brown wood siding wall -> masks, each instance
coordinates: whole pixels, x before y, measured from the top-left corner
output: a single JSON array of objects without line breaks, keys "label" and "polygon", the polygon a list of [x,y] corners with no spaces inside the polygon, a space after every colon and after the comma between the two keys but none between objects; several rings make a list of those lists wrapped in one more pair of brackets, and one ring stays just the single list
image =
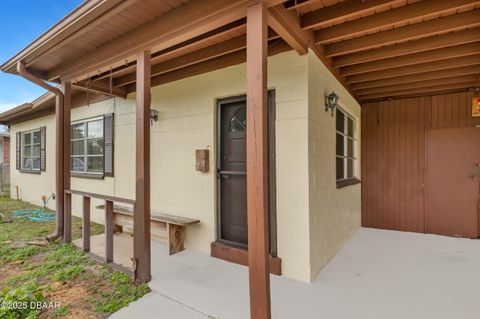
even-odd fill
[{"label": "brown wood siding wall", "polygon": [[362,226],[367,227],[407,231],[424,232],[425,228],[425,207],[426,135],[430,129],[450,127],[460,127],[480,125],[480,118],[471,118],[471,100],[473,96],[473,92],[463,92],[441,95],[367,103],[362,106]]}]

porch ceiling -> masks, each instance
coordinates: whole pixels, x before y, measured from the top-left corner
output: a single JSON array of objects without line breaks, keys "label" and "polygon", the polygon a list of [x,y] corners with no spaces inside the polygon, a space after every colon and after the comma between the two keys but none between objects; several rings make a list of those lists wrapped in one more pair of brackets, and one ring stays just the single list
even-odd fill
[{"label": "porch ceiling", "polygon": [[[480,0],[266,0],[270,10],[269,54],[274,54],[292,49],[304,54],[309,46],[337,78],[360,102],[445,92],[467,90],[480,84]],[[244,62],[245,58],[245,9],[252,0],[208,0],[91,0],[84,3],[28,47],[0,67],[5,72],[16,73],[15,66],[18,61],[24,61],[32,73],[51,81],[70,80],[79,87],[95,88],[97,92],[109,93],[112,84],[112,95],[122,96],[135,90],[135,50],[149,48],[152,53],[152,86]]]}]

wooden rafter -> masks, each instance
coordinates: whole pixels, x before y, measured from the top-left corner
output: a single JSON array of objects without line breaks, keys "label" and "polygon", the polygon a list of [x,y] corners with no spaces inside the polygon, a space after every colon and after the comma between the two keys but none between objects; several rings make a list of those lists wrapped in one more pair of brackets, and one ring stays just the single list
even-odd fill
[{"label": "wooden rafter", "polygon": [[459,83],[468,83],[473,84],[479,76],[474,74],[472,75],[466,75],[455,77],[454,76],[445,78],[435,79],[431,79],[427,81],[423,81],[421,80],[413,82],[408,83],[396,84],[370,88],[360,89],[356,91],[359,96],[369,95],[379,93],[383,93],[387,92],[409,90],[418,89],[426,87],[439,86],[454,84]]},{"label": "wooden rafter", "polygon": [[[152,66],[151,74],[154,76],[172,71],[208,60],[214,59],[217,57],[244,49],[246,46],[246,41],[245,36],[240,36],[223,42],[198,50]],[[115,79],[115,86],[123,86],[135,82],[136,79],[135,74],[131,73]],[[270,41],[271,40],[279,37],[274,33],[270,31],[269,36]]]},{"label": "wooden rafter", "polygon": [[403,56],[384,59],[341,68],[342,74],[347,76],[355,74],[370,72],[385,69],[416,64],[419,64],[432,61],[437,61],[457,57],[462,57],[470,55],[477,55],[480,51],[480,42],[473,43],[456,46],[433,50]]},{"label": "wooden rafter", "polygon": [[250,1],[246,0],[231,1],[227,0],[210,0],[206,2],[199,0],[192,0],[186,4],[164,14],[158,18],[144,24],[100,46],[96,50],[56,68],[49,72],[49,80],[59,77],[71,79],[81,79],[90,73],[95,73],[99,70],[106,69],[113,64],[135,56],[136,52],[143,49],[162,50],[204,33],[208,32],[245,16],[245,5]]},{"label": "wooden rafter", "polygon": [[429,17],[433,15],[437,15],[453,9],[460,9],[480,3],[478,0],[451,0],[447,1],[429,0],[425,0],[416,3],[355,20],[321,30],[316,32],[316,41],[322,43],[327,43],[333,41],[341,40],[347,37],[355,36],[363,33],[377,30],[381,28],[391,27],[397,24]]},{"label": "wooden rafter", "polygon": [[276,33],[277,33],[291,46],[300,54],[307,54],[309,45],[313,38],[313,33],[310,31],[301,30],[300,23],[296,14],[288,11],[282,6],[277,6],[269,9],[268,19],[268,23]]},{"label": "wooden rafter", "polygon": [[[216,58],[197,63],[180,69],[158,75],[152,78],[151,85],[155,86],[175,81],[197,75],[221,69],[227,67],[240,64],[246,62],[246,49],[223,55]],[[283,52],[291,50],[290,46],[282,40],[274,40],[270,43],[268,52],[270,56]],[[126,86],[128,93],[135,92],[136,89],[135,84],[132,83]]]},{"label": "wooden rafter", "polygon": [[361,99],[363,102],[370,101],[377,99],[382,99],[392,97],[406,97],[418,95],[435,94],[451,92],[462,90],[468,90],[475,83],[471,82],[464,83],[450,84],[445,85],[428,87],[422,88],[417,88],[405,90],[401,90],[382,93],[378,93],[369,95],[362,96]]},{"label": "wooden rafter", "polygon": [[465,66],[457,68],[449,69],[443,69],[435,71],[426,72],[422,73],[418,73],[413,76],[411,75],[406,75],[377,80],[366,82],[355,83],[351,84],[351,88],[355,91],[363,89],[368,89],[379,88],[385,86],[402,84],[407,83],[413,83],[417,82],[434,80],[439,79],[470,75],[480,74],[480,60],[479,64],[471,66]]},{"label": "wooden rafter", "polygon": [[293,10],[297,10],[303,7],[305,7],[315,2],[321,1],[319,0],[287,0],[284,5],[286,9],[290,11]]},{"label": "wooden rafter", "polygon": [[313,29],[329,23],[333,23],[343,19],[347,19],[358,14],[362,14],[367,11],[373,10],[390,5],[391,4],[400,1],[398,0],[373,0],[365,1],[356,0],[350,1],[340,2],[334,5],[317,10],[306,14],[302,16],[302,29]]},{"label": "wooden rafter", "polygon": [[332,60],[335,67],[340,67],[388,58],[436,49],[473,42],[480,41],[480,28],[471,29],[435,36],[427,39],[423,38],[421,39],[398,44],[391,45],[380,48],[364,51],[336,57]]},{"label": "wooden rafter", "polygon": [[347,78],[348,82],[352,85],[356,83],[364,82],[401,76],[406,76],[415,77],[417,74],[422,73],[443,70],[448,71],[455,68],[467,66],[474,66],[480,64],[480,52],[479,54],[462,57],[456,57],[439,61],[435,61],[398,67],[395,68],[383,69],[376,71],[348,76]]},{"label": "wooden rafter", "polygon": [[[330,57],[352,53],[404,41],[417,39],[432,36],[438,33],[450,32],[480,25],[480,9],[458,14],[432,20],[386,31],[380,32],[365,36],[328,45],[326,49],[325,55]],[[447,3],[440,0],[438,3]]]},{"label": "wooden rafter", "polygon": [[290,22],[287,24],[283,24],[282,28],[285,28],[285,30],[279,30],[280,26],[274,31],[280,32],[283,36],[287,38],[291,38],[290,33],[295,35],[301,38],[300,42],[305,42],[309,43],[309,47],[315,54],[319,58],[335,77],[351,94],[356,99],[354,92],[350,90],[348,84],[336,68],[332,67],[332,60],[324,56],[324,49],[321,44],[315,44],[313,37],[314,37],[313,33],[308,31],[302,30],[300,26],[299,21],[294,21],[291,13],[286,10],[283,6],[278,6],[269,9],[269,12],[274,12],[271,14],[270,21],[275,17],[281,20],[287,20]]},{"label": "wooden rafter", "polygon": [[[195,50],[196,46],[202,45],[219,37],[222,37],[231,32],[242,31],[244,32],[246,19],[242,18],[206,33],[201,35],[187,40],[169,48],[153,53],[151,58],[152,66],[175,57],[182,50],[190,49]],[[110,77],[111,75],[115,78],[117,74],[124,74],[132,72],[135,72],[137,62],[133,61],[113,69],[92,77],[92,80],[96,80]]]}]

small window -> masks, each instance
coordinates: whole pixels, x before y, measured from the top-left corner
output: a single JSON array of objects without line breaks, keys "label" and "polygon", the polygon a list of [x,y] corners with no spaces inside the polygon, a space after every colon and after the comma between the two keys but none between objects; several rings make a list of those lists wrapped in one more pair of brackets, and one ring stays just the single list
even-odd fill
[{"label": "small window", "polygon": [[103,174],[104,166],[104,122],[103,117],[86,121],[72,123],[71,130],[71,171],[74,173],[80,173]]},{"label": "small window", "polygon": [[336,176],[337,182],[341,182],[351,180],[356,180],[356,173],[357,159],[356,150],[357,146],[356,131],[356,123],[353,118],[341,109],[337,108],[336,113]]},{"label": "small window", "polygon": [[41,134],[39,129],[34,131],[26,132],[22,133],[22,170],[29,171],[40,171],[41,165]]}]

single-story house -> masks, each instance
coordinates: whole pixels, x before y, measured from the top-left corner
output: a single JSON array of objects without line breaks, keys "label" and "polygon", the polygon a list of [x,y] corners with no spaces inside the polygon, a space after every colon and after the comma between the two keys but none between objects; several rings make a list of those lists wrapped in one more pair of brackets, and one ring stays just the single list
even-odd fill
[{"label": "single-story house", "polygon": [[[112,262],[113,233],[116,223],[134,234],[134,272],[139,281],[150,280],[150,239],[167,239],[174,252],[184,247],[249,266],[252,318],[269,318],[269,272],[310,283],[360,226],[478,238],[478,201],[480,118],[478,91],[480,72],[479,1],[465,0],[382,1],[331,0],[201,1],[93,0],[85,2],[51,29],[0,67],[2,71],[18,74],[50,91],[42,97],[0,115],[0,123],[8,125],[13,141],[11,183],[23,200],[39,204],[41,195],[56,194],[57,201],[50,204],[57,211],[58,227],[52,237],[71,242],[71,214],[106,224],[107,242],[106,262]],[[156,214],[161,216],[173,234],[162,232],[154,223]],[[86,251],[90,240],[84,239]]]}]

